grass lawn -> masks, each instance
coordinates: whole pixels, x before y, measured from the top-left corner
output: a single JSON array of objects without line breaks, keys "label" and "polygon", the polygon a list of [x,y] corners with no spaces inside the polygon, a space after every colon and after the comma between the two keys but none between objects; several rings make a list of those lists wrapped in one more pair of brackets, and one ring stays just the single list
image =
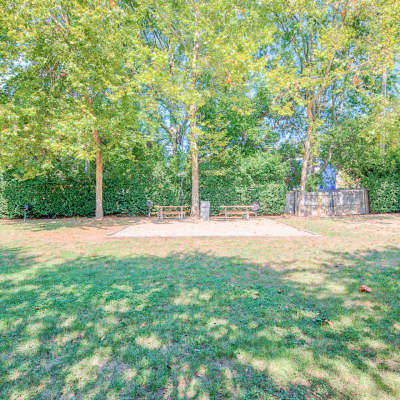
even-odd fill
[{"label": "grass lawn", "polygon": [[[102,224],[87,220],[45,221],[25,224],[0,221],[0,399],[358,399],[400,399],[400,216],[393,215],[350,218],[322,219],[279,218],[283,222],[322,235],[310,238],[268,239],[140,239],[118,240],[104,239],[104,234],[128,224],[128,219],[106,219]],[[362,293],[357,290],[362,283],[371,287],[372,293]]]}]

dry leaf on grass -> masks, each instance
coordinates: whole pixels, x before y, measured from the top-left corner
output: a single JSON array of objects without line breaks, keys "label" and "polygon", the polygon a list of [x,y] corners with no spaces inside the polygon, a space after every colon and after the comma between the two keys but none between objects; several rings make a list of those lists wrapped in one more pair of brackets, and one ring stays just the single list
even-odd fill
[{"label": "dry leaf on grass", "polygon": [[360,292],[371,293],[372,289],[371,291],[371,288],[365,285],[361,285],[359,288],[359,290]]}]

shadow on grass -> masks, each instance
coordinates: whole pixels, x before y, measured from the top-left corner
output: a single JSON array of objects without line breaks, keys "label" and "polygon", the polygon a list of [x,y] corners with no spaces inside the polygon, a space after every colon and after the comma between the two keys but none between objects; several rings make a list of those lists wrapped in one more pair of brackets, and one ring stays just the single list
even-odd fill
[{"label": "shadow on grass", "polygon": [[364,215],[342,216],[338,216],[332,217],[333,220],[338,221],[344,223],[355,224],[353,223],[362,224],[387,225],[392,225],[394,221],[398,220],[400,216],[400,213],[390,213],[386,214],[370,214]]},{"label": "shadow on grass", "polygon": [[92,228],[105,229],[109,227],[122,227],[128,225],[137,223],[142,217],[112,216],[107,216],[101,221],[91,218],[82,217],[49,219],[28,219],[26,223],[21,219],[5,220],[1,220],[1,225],[8,225],[19,228],[29,230],[33,232],[58,230],[64,228],[84,228],[82,229]]},{"label": "shadow on grass", "polygon": [[[400,342],[400,333],[396,324],[399,319],[399,265],[378,269],[373,261],[384,254],[331,254],[333,258],[349,265],[345,266],[322,266],[324,278],[341,289],[337,293],[327,285],[316,286],[290,279],[292,271],[275,269],[267,265],[251,264],[237,258],[219,257],[204,253],[174,254],[164,257],[145,256],[128,258],[99,257],[95,258],[80,257],[60,264],[37,264],[18,249],[0,249],[0,398],[37,399],[225,399],[337,399],[354,398],[358,380],[362,379],[374,399],[374,392],[395,397],[394,389],[381,376],[387,371],[395,373],[396,364],[388,364],[380,370],[370,365],[391,356]],[[374,282],[374,291],[369,298],[371,311],[357,303],[361,295],[355,290],[360,280]],[[393,248],[384,252],[386,258],[399,258],[399,250]]]}]

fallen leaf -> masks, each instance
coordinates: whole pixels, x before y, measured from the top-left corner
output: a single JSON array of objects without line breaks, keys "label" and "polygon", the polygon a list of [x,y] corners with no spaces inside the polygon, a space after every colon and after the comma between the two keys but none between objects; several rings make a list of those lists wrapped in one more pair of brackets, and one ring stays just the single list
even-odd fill
[{"label": "fallen leaf", "polygon": [[371,293],[372,289],[371,291],[371,288],[365,285],[361,285],[359,289],[360,292]]},{"label": "fallen leaf", "polygon": [[327,325],[332,326],[333,326],[333,323],[331,321],[327,320],[324,321]]}]

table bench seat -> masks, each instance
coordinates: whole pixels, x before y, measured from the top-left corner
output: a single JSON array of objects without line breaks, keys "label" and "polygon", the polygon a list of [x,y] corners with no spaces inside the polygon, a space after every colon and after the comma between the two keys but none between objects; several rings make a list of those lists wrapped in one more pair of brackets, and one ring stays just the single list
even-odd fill
[{"label": "table bench seat", "polygon": [[223,215],[227,214],[232,215],[247,215],[247,213],[254,216],[257,214],[253,211],[239,210],[233,210],[229,211],[225,211],[227,212],[222,211],[219,215]]},{"label": "table bench seat", "polygon": [[252,216],[256,216],[256,212],[252,210],[252,206],[250,205],[235,205],[231,206],[220,206],[220,211],[219,216],[224,216],[226,220],[228,217],[235,216],[243,216],[247,218],[245,219],[249,219],[251,215]]},{"label": "table bench seat", "polygon": [[176,215],[185,214],[185,215],[189,212],[185,211],[163,211],[163,215]]},{"label": "table bench seat", "polygon": [[155,206],[159,218],[161,221],[164,217],[173,216],[177,216],[180,218],[178,219],[182,219],[188,214],[187,207],[188,206]]}]

